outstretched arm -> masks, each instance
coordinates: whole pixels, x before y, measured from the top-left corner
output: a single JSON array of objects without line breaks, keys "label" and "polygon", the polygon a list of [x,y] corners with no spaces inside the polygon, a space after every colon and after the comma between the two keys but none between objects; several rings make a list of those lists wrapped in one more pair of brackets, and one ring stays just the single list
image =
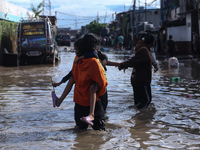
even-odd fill
[{"label": "outstretched arm", "polygon": [[80,56],[76,59],[74,61],[75,64],[79,64],[77,63],[82,59],[92,58],[93,57],[98,58],[97,53],[98,52],[93,51],[95,52],[86,52],[81,56]]},{"label": "outstretched arm", "polygon": [[129,67],[134,68],[132,67],[136,68],[136,67],[141,65],[151,60],[151,55],[150,57],[149,50],[146,48],[140,48],[140,50],[138,50],[136,54],[128,60],[121,63],[118,63],[118,68],[119,70],[123,69],[127,69]]},{"label": "outstretched arm", "polygon": [[82,59],[84,59],[84,56],[83,55],[79,57],[74,60],[74,63],[77,64],[78,64],[78,62]]},{"label": "outstretched arm", "polygon": [[54,87],[60,86],[63,82],[61,80],[60,82],[56,83],[58,82],[53,82],[52,85]]},{"label": "outstretched arm", "polygon": [[69,93],[70,92],[72,88],[74,83],[75,83],[74,77],[72,76],[69,81],[64,90],[60,98],[58,98],[56,102],[56,106],[59,107],[62,102]]},{"label": "outstretched arm", "polygon": [[117,62],[107,61],[107,64],[105,65],[112,66],[116,66],[116,68],[118,63]]},{"label": "outstretched arm", "polygon": [[71,70],[64,78],[63,76],[63,78],[60,82],[56,83],[54,83],[56,82],[52,83],[53,88],[54,87],[60,86],[63,82],[64,83],[68,80],[70,79],[72,72]]},{"label": "outstretched arm", "polygon": [[152,64],[154,67],[154,72],[157,72],[158,70],[158,65],[156,60],[155,53],[150,52],[152,60]]}]

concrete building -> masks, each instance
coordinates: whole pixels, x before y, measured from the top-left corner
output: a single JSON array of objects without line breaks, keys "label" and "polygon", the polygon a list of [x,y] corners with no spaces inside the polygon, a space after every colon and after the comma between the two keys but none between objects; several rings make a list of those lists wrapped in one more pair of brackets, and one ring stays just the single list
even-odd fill
[{"label": "concrete building", "polygon": [[[136,45],[135,40],[138,36],[138,32],[142,31],[140,30],[145,30],[145,28],[143,29],[137,30],[142,27],[140,26],[143,24],[149,24],[153,25],[153,30],[155,27],[155,29],[160,27],[160,9],[145,9],[142,7],[141,6],[138,10],[136,9],[134,13],[133,10],[116,14],[116,17],[115,22],[111,23],[114,24],[111,26],[113,31],[121,34],[125,37],[124,41],[124,45],[126,48],[129,44],[128,37],[128,30],[130,30],[130,28],[133,32],[133,45]],[[146,26],[144,25],[143,25],[144,27]],[[117,21],[117,25],[116,23]],[[133,17],[134,16],[136,17]]]},{"label": "concrete building", "polygon": [[199,3],[198,1],[188,0],[162,0],[161,3],[161,19],[160,40],[160,49],[159,47],[160,52],[158,53],[164,53],[165,46],[168,39],[169,35],[172,35],[174,40],[176,41],[177,46],[179,50],[179,54],[191,54],[192,52],[192,32],[193,30],[197,31],[198,34],[199,32]]},{"label": "concrete building", "polygon": [[21,18],[28,19],[30,19],[34,17],[34,13],[26,9],[13,4],[3,0],[0,0],[0,18],[1,20],[5,20],[15,22],[19,22]]},{"label": "concrete building", "polygon": [[155,28],[159,27],[160,25],[160,9],[144,9],[144,7],[140,7],[139,10],[135,10],[135,19],[134,23],[135,21],[134,25],[136,25],[140,23],[141,22],[148,22],[153,24]]}]

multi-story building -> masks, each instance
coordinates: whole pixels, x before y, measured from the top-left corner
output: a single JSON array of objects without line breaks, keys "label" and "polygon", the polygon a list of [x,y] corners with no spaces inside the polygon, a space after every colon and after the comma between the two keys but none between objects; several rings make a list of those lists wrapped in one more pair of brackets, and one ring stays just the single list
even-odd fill
[{"label": "multi-story building", "polygon": [[168,39],[169,35],[172,35],[174,40],[175,40],[179,50],[179,54],[191,54],[192,44],[192,31],[195,30],[198,34],[199,32],[199,4],[198,0],[161,0],[161,20],[160,39],[159,43],[160,47],[157,49],[162,53],[163,53],[165,48],[166,42]]},{"label": "multi-story building", "polygon": [[145,24],[149,24],[153,25],[153,29],[154,27],[155,29],[160,27],[160,9],[144,9],[144,7],[140,7],[137,11],[137,8],[134,13],[133,10],[116,14],[116,19],[115,23],[116,23],[117,20],[117,25],[115,24],[114,27],[115,27],[114,31],[122,34],[125,38],[125,46],[130,42],[126,41],[128,33],[129,30],[130,32],[130,28],[133,32],[133,43],[135,46],[134,42],[136,38],[138,35],[137,33],[141,31],[146,29],[141,29],[141,25],[144,24],[143,26],[147,25]]}]

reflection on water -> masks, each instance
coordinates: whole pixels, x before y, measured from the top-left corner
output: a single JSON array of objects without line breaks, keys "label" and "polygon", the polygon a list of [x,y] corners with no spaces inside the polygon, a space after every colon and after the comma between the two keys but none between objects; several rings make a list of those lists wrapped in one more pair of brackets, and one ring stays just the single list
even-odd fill
[{"label": "reflection on water", "polygon": [[[199,80],[200,76],[199,65],[191,60],[180,60],[180,67],[176,69],[168,68],[167,62],[159,60],[160,69],[157,73],[153,73],[152,88],[152,103],[146,110],[138,110],[134,107],[133,92],[130,82],[131,69],[127,69],[125,74],[114,67],[107,67],[108,89],[109,102],[106,114],[106,131],[93,131],[91,127],[87,131],[79,132],[74,129],[75,124],[74,119],[73,89],[69,94],[65,100],[59,108],[53,108],[51,97],[51,85],[50,76],[55,81],[59,81],[71,70],[74,56],[74,53],[66,52],[61,52],[61,61],[54,67],[51,65],[39,65],[12,67],[0,67],[0,149],[64,149],[86,149],[149,149],[153,150],[162,149],[199,149],[200,145],[200,123],[199,119],[200,109],[200,92],[199,88],[200,84]],[[109,60],[121,62],[130,57],[130,54],[118,54],[108,53]],[[57,95],[60,96],[66,84],[63,84],[55,89]],[[172,77],[180,77],[180,82],[176,81],[172,81]],[[193,96],[191,98],[186,98],[187,93]]]}]

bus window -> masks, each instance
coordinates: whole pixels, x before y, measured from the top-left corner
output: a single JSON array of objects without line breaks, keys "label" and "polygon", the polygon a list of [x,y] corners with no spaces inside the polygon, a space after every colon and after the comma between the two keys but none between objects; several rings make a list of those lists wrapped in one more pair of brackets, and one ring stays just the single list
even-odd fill
[{"label": "bus window", "polygon": [[30,24],[23,24],[22,27],[22,36],[26,36],[37,35],[45,35],[45,32],[44,23],[33,23],[35,24],[32,23]]}]

